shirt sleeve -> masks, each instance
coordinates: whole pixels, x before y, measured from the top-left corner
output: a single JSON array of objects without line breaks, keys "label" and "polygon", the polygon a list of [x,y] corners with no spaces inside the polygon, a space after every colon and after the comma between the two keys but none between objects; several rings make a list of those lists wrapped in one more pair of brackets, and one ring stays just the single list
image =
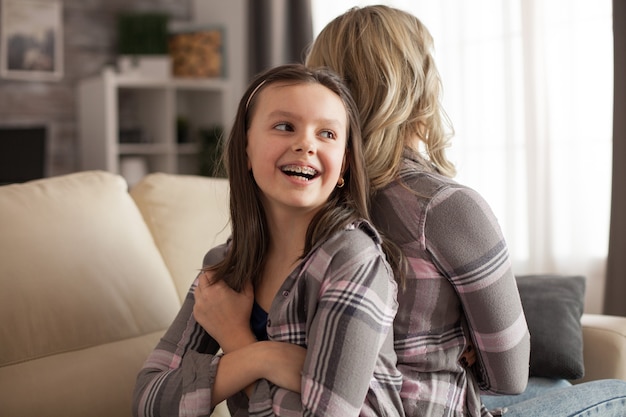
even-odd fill
[{"label": "shirt sleeve", "polygon": [[212,411],[211,404],[212,389],[220,357],[217,353],[219,348],[215,340],[211,338],[195,320],[193,316],[193,306],[194,302],[193,291],[197,284],[196,278],[177,316],[154,350],[148,357],[138,375],[133,398],[133,415],[138,416],[209,416]]},{"label": "shirt sleeve", "polygon": [[[347,231],[352,238],[340,251],[320,250],[315,258],[307,264],[307,282],[311,282],[305,307],[309,312],[307,319],[307,352],[302,377],[302,395],[287,391],[273,385],[267,381],[260,381],[250,399],[249,411],[251,416],[292,415],[317,416],[359,416],[363,407],[369,407],[368,390],[400,392],[401,375],[390,373],[390,369],[395,370],[395,354],[393,350],[393,338],[390,332],[397,307],[395,280],[378,246],[372,245],[372,238],[361,232]],[[386,358],[380,351],[390,351],[390,355]],[[396,403],[395,410],[402,410],[401,403]],[[388,377],[375,378],[377,373]]]},{"label": "shirt sleeve", "polygon": [[529,334],[516,283],[511,267],[507,246],[498,223],[489,206],[479,194],[472,189],[449,187],[431,201],[426,217],[425,232],[427,249],[431,254],[437,267],[449,280],[460,298],[472,342],[477,349],[478,361],[474,368],[480,389],[485,392],[497,394],[516,394],[524,391],[528,378],[530,346]]}]

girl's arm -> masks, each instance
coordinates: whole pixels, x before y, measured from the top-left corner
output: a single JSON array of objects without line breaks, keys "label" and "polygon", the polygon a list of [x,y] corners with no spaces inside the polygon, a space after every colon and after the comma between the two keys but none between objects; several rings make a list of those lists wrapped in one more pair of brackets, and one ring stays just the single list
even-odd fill
[{"label": "girl's arm", "polygon": [[[304,357],[303,347],[281,343],[257,342],[250,331],[251,341],[245,334],[245,329],[249,330],[249,311],[241,326],[244,331],[231,333],[237,315],[227,316],[231,321],[220,328],[212,328],[220,338],[219,342],[224,344],[226,355],[218,354],[221,345],[203,329],[199,321],[208,327],[213,326],[206,316],[211,317],[211,310],[220,304],[207,299],[212,295],[209,291],[202,293],[202,288],[197,290],[199,282],[206,288],[206,276],[200,274],[193,283],[177,316],[152,353],[148,357],[138,375],[133,397],[133,415],[138,416],[167,416],[182,413],[189,416],[210,414],[214,406],[223,400],[251,385],[257,380],[271,375],[275,382],[292,389],[300,386],[300,374]],[[205,265],[216,262],[223,255],[225,245],[210,250],[205,259]],[[246,309],[240,302],[230,307]],[[239,406],[247,409],[247,401],[240,401]],[[224,291],[215,286],[213,290]],[[196,320],[194,313],[201,319]],[[196,292],[199,296],[196,304]]]},{"label": "girl's arm", "polygon": [[[254,295],[252,284],[247,285],[241,293],[235,291],[223,281],[214,282],[213,272],[206,272],[199,275],[199,283],[194,292],[195,300],[193,311],[195,319],[219,344],[225,354],[220,361],[213,390],[212,404],[215,405],[239,391],[242,383],[262,378],[267,378],[282,387],[300,393],[300,376],[306,350],[298,345],[276,342],[257,342],[250,328],[250,318]],[[245,390],[248,395],[252,392],[253,386],[249,385]]]},{"label": "girl's arm", "polygon": [[133,415],[138,416],[155,416],[178,415],[179,410],[193,409],[197,406],[199,415],[203,412],[209,415],[211,408],[211,393],[220,358],[217,354],[219,346],[215,340],[208,335],[194,319],[192,314],[194,301],[193,291],[197,283],[196,279],[175,319],[144,364],[138,375],[133,398]]},{"label": "girl's arm", "polygon": [[481,389],[493,393],[517,394],[524,390],[528,379],[530,346],[529,335],[515,279],[511,267],[507,246],[497,221],[490,208],[481,196],[473,190],[465,188],[448,188],[434,199],[428,212],[425,233],[428,243],[428,248],[438,268],[451,282],[460,299],[477,356],[478,381]]},{"label": "girl's arm", "polygon": [[219,402],[245,388],[267,373],[263,366],[266,362],[267,350],[259,349],[252,345],[247,348],[223,355],[217,353],[220,347],[216,340],[207,333],[195,319],[193,313],[195,303],[194,292],[200,277],[194,281],[177,316],[154,350],[147,359],[138,375],[133,398],[133,415],[138,416],[167,416],[182,413],[189,416],[208,415]]},{"label": "girl's arm", "polygon": [[198,278],[198,284],[194,292],[195,303],[193,309],[194,319],[218,342],[225,354],[256,342],[256,338],[250,328],[250,320],[254,296],[254,291],[250,282],[240,294],[231,288],[223,281],[214,281],[214,271],[207,271],[200,274]]}]

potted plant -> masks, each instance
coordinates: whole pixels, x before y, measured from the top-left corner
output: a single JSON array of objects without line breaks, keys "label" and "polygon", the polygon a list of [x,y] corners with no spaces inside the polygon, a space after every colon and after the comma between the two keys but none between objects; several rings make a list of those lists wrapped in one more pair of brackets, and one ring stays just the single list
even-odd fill
[{"label": "potted plant", "polygon": [[118,70],[125,74],[135,73],[143,76],[168,77],[170,73],[170,59],[168,53],[168,15],[161,13],[136,13],[126,12],[118,15],[117,23],[118,47]]}]

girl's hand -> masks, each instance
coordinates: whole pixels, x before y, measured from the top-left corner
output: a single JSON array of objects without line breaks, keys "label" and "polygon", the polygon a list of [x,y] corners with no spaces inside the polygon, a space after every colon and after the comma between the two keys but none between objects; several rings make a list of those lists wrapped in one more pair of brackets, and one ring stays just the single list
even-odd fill
[{"label": "girl's hand", "polygon": [[251,284],[247,284],[243,291],[239,293],[232,289],[222,280],[214,282],[212,271],[207,271],[200,274],[198,278],[198,284],[194,292],[195,300],[193,313],[196,320],[219,344],[225,353],[235,350],[256,341],[255,337],[250,328],[250,319],[254,297],[254,293]]}]

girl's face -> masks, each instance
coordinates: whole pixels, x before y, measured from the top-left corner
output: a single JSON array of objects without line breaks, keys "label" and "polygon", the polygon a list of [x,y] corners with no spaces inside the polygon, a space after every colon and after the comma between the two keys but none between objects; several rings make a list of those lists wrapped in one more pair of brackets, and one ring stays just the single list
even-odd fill
[{"label": "girl's face", "polygon": [[267,212],[279,213],[285,210],[314,213],[326,202],[342,174],[345,161],[347,134],[347,116],[345,108],[339,96],[320,84],[308,83],[283,83],[279,82],[267,86],[258,93],[247,136],[247,148],[248,166],[264,196],[263,204]]}]

